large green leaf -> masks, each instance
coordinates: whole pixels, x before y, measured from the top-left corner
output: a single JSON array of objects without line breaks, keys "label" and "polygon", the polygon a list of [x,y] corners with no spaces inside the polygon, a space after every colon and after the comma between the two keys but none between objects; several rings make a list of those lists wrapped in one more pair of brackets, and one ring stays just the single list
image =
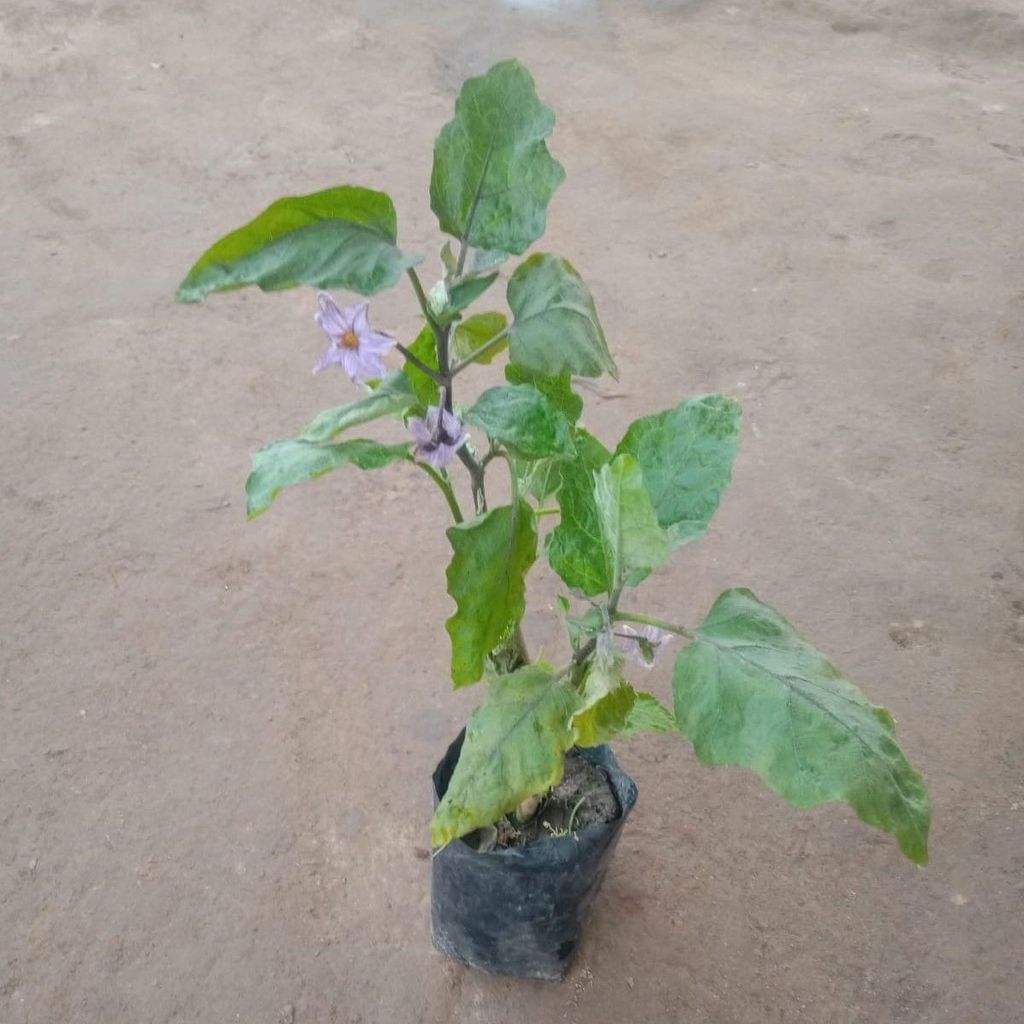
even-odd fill
[{"label": "large green leaf", "polygon": [[[452,333],[454,357],[459,361],[467,359],[504,330],[508,322],[502,313],[489,312],[475,315],[456,325]],[[488,364],[508,346],[505,339],[479,358],[479,363]]]},{"label": "large green leaf", "polygon": [[530,385],[501,385],[485,391],[465,414],[465,420],[480,427],[494,440],[509,446],[519,455],[530,458],[572,455],[575,450],[571,440],[569,422],[540,391]]},{"label": "large green leaf", "polygon": [[512,275],[507,288],[507,299],[514,316],[510,337],[510,357],[513,363],[542,376],[553,377],[566,372],[593,378],[605,372],[617,377],[617,369],[608,349],[590,291],[568,261],[556,256],[538,253],[525,260]]},{"label": "large green leaf", "polygon": [[341,288],[369,296],[394,284],[405,270],[419,262],[419,258],[404,254],[396,247],[397,225],[393,203],[386,194],[354,186],[343,186],[308,195],[279,199],[248,224],[220,239],[199,258],[177,291],[178,302],[198,302],[210,293],[254,284],[269,292],[302,284],[322,288]]},{"label": "large green leaf", "polygon": [[577,423],[583,408],[583,399],[571,389],[572,378],[569,372],[565,371],[553,377],[548,377],[533,372],[515,364],[510,363],[505,366],[505,377],[510,384],[531,384],[544,394],[566,417],[573,424]]},{"label": "large green leaf", "polygon": [[546,548],[548,559],[553,569],[570,588],[589,596],[609,591],[612,585],[608,576],[603,544],[600,518],[594,499],[594,472],[610,459],[610,454],[598,440],[584,431],[578,430],[575,439],[577,458],[561,463],[557,496],[560,512],[560,522],[547,537]]},{"label": "large green leaf", "polygon": [[491,68],[484,76],[466,80],[457,99],[454,119],[444,126],[435,144],[431,186],[431,205],[444,231],[477,248],[520,254],[545,232],[547,203],[565,175],[561,165],[550,156],[544,141],[554,126],[554,113],[539,102],[531,75],[518,61],[506,61]]},{"label": "large green leaf", "polygon": [[562,779],[564,752],[574,745],[574,733],[569,723],[578,699],[572,690],[554,676],[550,666],[540,662],[488,682],[486,701],[470,717],[458,763],[431,822],[431,842],[437,847],[497,820],[528,797],[544,793]]},{"label": "large green leaf", "polygon": [[796,807],[806,808],[830,801],[846,800],[863,820],[895,835],[902,851],[916,863],[926,864],[931,807],[926,787],[897,744],[892,716],[883,708],[873,706],[824,656],[804,640],[786,620],[744,588],[722,593],[697,633],[695,641],[678,655],[674,676],[675,712],[679,728],[693,743],[698,756],[706,762],[738,764],[755,770],[772,789]]},{"label": "large green leaf", "polygon": [[416,396],[409,378],[405,373],[400,371],[389,376],[375,389],[356,401],[321,412],[305,429],[300,436],[301,440],[316,442],[329,441],[344,430],[388,415],[401,414],[415,402]]},{"label": "large green leaf", "polygon": [[615,649],[609,634],[605,632],[598,636],[596,649],[591,659],[581,692],[579,705],[571,722],[580,746],[595,746],[612,740],[623,728],[633,702],[633,692],[622,675],[621,656]]},{"label": "large green leaf", "polygon": [[[417,400],[422,405],[426,407],[439,404],[439,387],[436,381],[410,362],[406,362],[402,372],[410,383]],[[409,348],[410,352],[426,365],[435,370],[439,369],[439,363],[436,338],[430,325],[425,325]]]},{"label": "large green leaf", "polygon": [[361,469],[377,469],[397,460],[408,459],[409,445],[384,445],[371,440],[358,439],[330,444],[319,444],[303,439],[276,441],[252,455],[252,469],[246,483],[248,518],[253,518],[266,511],[278,493],[285,487],[314,479],[343,465],[352,464]]},{"label": "large green leaf", "polygon": [[635,586],[649,575],[650,571],[662,563],[668,555],[668,543],[650,500],[639,465],[631,455],[621,454],[600,468],[595,477],[594,494],[599,520],[609,594],[624,585]]},{"label": "large green leaf", "polygon": [[452,680],[456,687],[472,684],[481,678],[486,657],[522,618],[525,608],[525,575],[536,558],[537,536],[535,515],[525,503],[495,509],[448,529],[447,535],[455,553],[446,573],[448,592],[456,602],[457,610],[445,623],[452,645]]},{"label": "large green leaf", "polygon": [[642,468],[644,481],[661,524],[667,532],[673,548],[691,541],[705,533],[724,491],[730,482],[732,464],[737,452],[742,410],[738,401],[721,395],[708,395],[684,401],[673,409],[637,420],[630,426],[616,450],[634,455]]}]

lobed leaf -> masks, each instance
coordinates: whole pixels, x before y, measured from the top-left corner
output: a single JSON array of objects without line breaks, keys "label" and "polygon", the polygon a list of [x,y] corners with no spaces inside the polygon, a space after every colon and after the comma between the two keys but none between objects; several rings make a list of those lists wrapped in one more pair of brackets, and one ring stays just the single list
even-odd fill
[{"label": "lobed leaf", "polygon": [[520,264],[508,282],[507,299],[514,316],[510,334],[510,357],[513,363],[541,376],[554,377],[566,372],[593,378],[605,372],[617,377],[617,369],[608,349],[590,292],[568,260],[548,254],[535,254]]},{"label": "lobed leaf", "polygon": [[520,254],[545,232],[547,206],[554,191],[564,178],[562,166],[550,156],[544,140],[552,133],[554,114],[538,100],[531,74],[518,61],[506,61],[491,68],[484,76],[466,80],[456,101],[454,119],[444,126],[435,144],[431,186],[431,205],[443,230],[477,249]]},{"label": "lobed leaf", "polygon": [[676,719],[672,711],[665,707],[651,694],[640,691],[634,691],[634,700],[621,733],[623,738],[628,738],[640,732],[649,732],[662,734],[674,731],[677,727]]},{"label": "lobed leaf", "polygon": [[505,378],[511,384],[530,384],[546,396],[553,405],[575,426],[583,410],[583,399],[571,388],[572,376],[567,370],[555,376],[549,377],[536,373],[515,364],[510,363],[505,366]]},{"label": "lobed leaf", "polygon": [[213,292],[255,285],[268,292],[306,284],[318,288],[341,288],[370,296],[395,283],[402,274],[421,259],[404,254],[397,248],[397,222],[393,203],[386,194],[355,186],[343,186],[307,195],[279,199],[253,220],[219,240],[203,254],[180,285],[176,297],[179,302],[194,303]]},{"label": "lobed leaf", "polygon": [[409,458],[409,445],[384,445],[371,440],[358,439],[330,444],[319,444],[303,439],[276,441],[252,455],[252,469],[246,483],[247,501],[247,516],[251,519],[265,512],[278,493],[285,487],[314,479],[344,465],[351,464],[361,469],[378,469],[395,461]]},{"label": "lobed leaf", "polygon": [[486,700],[470,717],[458,762],[445,793],[431,821],[431,844],[438,847],[495,821],[529,797],[546,791],[561,781],[565,751],[574,745],[574,733],[569,723],[578,698],[571,689],[557,679],[549,665],[541,663],[521,668],[513,674],[496,677],[488,683]]},{"label": "lobed leaf", "polygon": [[739,402],[721,395],[708,395],[687,400],[670,410],[640,419],[631,424],[615,452],[632,454],[641,466],[645,484],[661,525],[666,531],[673,548],[704,535],[730,479],[732,464],[737,453],[742,411]]},{"label": "lobed leaf", "polygon": [[509,446],[518,455],[528,458],[536,458],[572,455],[575,451],[571,440],[569,423],[541,392],[529,385],[506,385],[492,388],[481,394],[477,401],[465,414],[465,421],[481,428],[494,440]]},{"label": "lobed leaf", "polygon": [[446,534],[455,553],[447,571],[447,588],[458,609],[445,623],[452,645],[452,679],[456,687],[472,684],[481,678],[486,657],[521,619],[525,609],[525,576],[536,557],[537,535],[535,515],[525,503],[495,509],[448,529]]},{"label": "lobed leaf", "polygon": [[872,705],[824,656],[802,638],[784,618],[744,588],[723,592],[698,630],[695,641],[678,655],[674,676],[675,712],[679,728],[693,743],[698,757],[705,762],[736,764],[753,769],[777,793],[797,808],[805,808],[835,800],[847,800],[862,820],[895,835],[901,850],[915,863],[926,864],[931,807],[926,787],[896,743],[894,722],[886,710]]}]

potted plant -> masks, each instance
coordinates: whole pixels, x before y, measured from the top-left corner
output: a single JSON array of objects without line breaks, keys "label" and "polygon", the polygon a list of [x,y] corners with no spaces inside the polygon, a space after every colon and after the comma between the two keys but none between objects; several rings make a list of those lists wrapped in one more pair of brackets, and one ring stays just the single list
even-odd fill
[{"label": "potted plant", "polygon": [[[246,487],[250,519],[264,513],[281,490],[348,465],[366,471],[410,461],[441,491],[453,521],[446,531],[453,552],[445,577],[455,610],[447,621],[454,687],[483,683],[482,702],[434,772],[433,936],[439,949],[485,970],[551,979],[563,974],[578,940],[581,923],[637,790],[605,744],[644,731],[683,733],[703,762],[746,765],[796,808],[845,799],[865,822],[890,832],[911,861],[925,864],[931,810],[926,788],[899,748],[889,712],[874,706],[778,613],[745,588],[726,590],[696,627],[648,615],[635,590],[654,569],[705,532],[730,479],[740,428],[741,406],[724,395],[703,395],[634,421],[612,448],[584,428],[577,379],[617,373],[590,291],[568,260],[539,252],[519,261],[507,278],[507,312],[469,312],[495,284],[504,263],[525,253],[544,233],[547,205],[565,174],[545,145],[554,121],[523,65],[509,60],[466,82],[434,148],[430,201],[444,234],[443,277],[428,291],[415,268],[422,260],[398,248],[395,208],[386,194],[351,185],[276,201],[254,220],[218,241],[200,257],[178,289],[178,300],[195,303],[211,293],[254,284],[267,291],[305,285],[318,288],[316,319],[328,341],[316,371],[336,367],[364,389],[359,397],[321,413],[297,436],[257,451]],[[569,590],[559,601],[572,652],[561,666],[531,658],[521,630],[528,570],[541,553]],[[407,345],[371,325],[366,301],[338,306],[327,288],[372,296],[406,278],[422,310],[423,328]],[[627,680],[627,659],[650,665],[671,638],[678,640],[671,710]],[[465,404],[465,373],[504,358],[504,380]],[[354,428],[385,416],[399,420],[392,443],[353,437]],[[495,506],[487,487],[499,465],[510,496]],[[454,486],[458,463],[468,475],[471,510]],[[385,360],[394,352],[403,364],[390,371]]]}]

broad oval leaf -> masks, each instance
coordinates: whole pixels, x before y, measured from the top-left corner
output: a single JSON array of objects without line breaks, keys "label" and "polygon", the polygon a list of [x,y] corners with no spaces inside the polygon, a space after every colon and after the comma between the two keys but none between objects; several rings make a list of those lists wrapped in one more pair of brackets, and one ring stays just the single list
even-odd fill
[{"label": "broad oval leaf", "polygon": [[668,555],[668,543],[650,500],[639,465],[630,454],[619,454],[595,474],[594,496],[601,528],[601,538],[610,593],[623,586],[635,586],[648,576],[651,570],[661,564]]},{"label": "broad oval leaf", "polygon": [[518,454],[528,458],[572,455],[575,450],[571,440],[569,422],[540,391],[529,385],[507,385],[492,388],[484,392],[465,414],[465,421],[479,426],[494,440],[506,444]]},{"label": "broad oval leaf", "polygon": [[486,700],[470,717],[458,763],[431,822],[431,842],[439,847],[479,828],[491,824],[529,797],[540,794],[561,782],[565,751],[574,745],[574,733],[569,723],[578,699],[573,691],[556,677],[549,665],[538,663],[489,681]]},{"label": "broad oval leaf", "polygon": [[447,571],[447,588],[458,609],[445,623],[452,645],[451,679],[456,687],[472,684],[482,677],[486,657],[521,619],[525,610],[525,576],[536,557],[537,535],[535,515],[525,503],[495,509],[448,529],[447,536],[453,549],[453,557]]},{"label": "broad oval leaf", "polygon": [[785,619],[744,588],[723,592],[688,647],[678,655],[674,674],[675,712],[679,728],[692,742],[699,758],[705,762],[736,764],[753,769],[776,792],[796,807],[805,808],[831,801],[846,800],[862,820],[895,835],[901,850],[915,863],[926,864],[931,805],[926,788],[896,742],[893,719],[885,709],[874,706],[824,656],[803,639]]},{"label": "broad oval leaf", "polygon": [[301,440],[316,442],[329,441],[346,429],[389,415],[401,414],[416,402],[416,396],[409,378],[403,371],[388,375],[379,386],[356,401],[321,412],[305,429],[300,436]]},{"label": "broad oval leaf", "polygon": [[[503,331],[508,323],[503,313],[488,312],[475,315],[456,325],[452,333],[453,343],[453,353],[458,362],[467,359]],[[476,361],[482,364],[488,364],[507,347],[507,340],[496,344]]]},{"label": "broad oval leaf", "polygon": [[431,206],[443,230],[478,249],[520,254],[545,232],[547,206],[553,193],[565,177],[561,165],[551,157],[544,141],[554,126],[554,113],[539,102],[530,73],[515,60],[496,64],[483,76],[466,80],[458,97],[453,120],[444,126],[435,144],[431,186]]},{"label": "broad oval leaf", "polygon": [[641,465],[645,484],[661,524],[674,548],[704,535],[731,479],[732,464],[737,452],[742,409],[737,401],[722,395],[713,394],[690,399],[667,411],[639,419],[632,423],[615,451],[633,455]]},{"label": "broad oval leaf", "polygon": [[276,441],[252,455],[252,469],[246,483],[247,501],[247,517],[251,519],[266,511],[278,493],[285,487],[314,479],[344,465],[351,464],[361,469],[377,469],[396,461],[410,458],[408,444],[386,445],[370,440],[358,439],[330,444],[319,444],[303,439]]},{"label": "broad oval leaf", "polygon": [[255,284],[267,292],[305,284],[320,288],[341,288],[369,296],[394,284],[405,271],[421,259],[401,253],[396,244],[397,224],[393,203],[385,193],[354,186],[342,186],[303,196],[280,198],[249,223],[219,240],[200,257],[178,289],[176,297],[179,302],[196,303],[211,293]]},{"label": "broad oval leaf", "polygon": [[555,407],[559,409],[574,426],[578,421],[583,409],[583,399],[572,388],[572,376],[567,370],[555,376],[549,377],[536,373],[514,364],[510,363],[505,366],[505,378],[511,384],[531,384],[547,397]]},{"label": "broad oval leaf", "polygon": [[510,332],[510,357],[513,363],[542,376],[553,377],[565,372],[593,378],[605,372],[617,377],[617,369],[608,349],[590,291],[568,261],[554,255],[538,253],[525,260],[512,275],[507,288],[507,301],[515,317]]}]

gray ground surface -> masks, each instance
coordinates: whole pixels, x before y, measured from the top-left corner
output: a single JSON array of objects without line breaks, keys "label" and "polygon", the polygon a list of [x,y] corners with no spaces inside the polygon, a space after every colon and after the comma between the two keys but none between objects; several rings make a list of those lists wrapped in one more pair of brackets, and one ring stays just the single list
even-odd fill
[{"label": "gray ground surface", "polygon": [[[627,1021],[996,1024],[1022,1020],[1024,932],[1024,548],[1022,544],[1024,33],[1019,4],[829,2],[442,3],[7,1],[0,5],[0,409],[0,539],[0,1023]],[[727,585],[748,584],[793,619],[899,720],[902,743],[934,787],[933,865],[918,871],[840,805],[798,815],[744,772],[701,767],[679,737],[632,741],[619,751],[642,791],[574,971],[562,986],[493,980],[445,963],[428,945],[427,775],[478,696],[446,690],[445,507],[415,469],[339,476],[284,496],[263,520],[243,522],[247,453],[350,393],[340,374],[309,375],[321,346],[309,291],[224,296],[199,309],[172,305],[173,287],[201,248],[279,195],[353,181],[390,190],[407,249],[435,252],[436,230],[425,197],[432,141],[463,78],[510,54],[524,58],[560,119],[552,147],[569,173],[552,206],[547,247],[571,257],[593,288],[623,374],[620,385],[591,403],[588,424],[609,442],[639,413],[717,388],[743,399],[747,418],[733,485],[711,532],[645,588],[646,610],[694,622]],[[535,573],[529,642],[560,654],[550,573]],[[404,334],[414,325],[414,304],[404,291],[375,301],[377,324]],[[665,668],[649,684],[667,694]]]}]

